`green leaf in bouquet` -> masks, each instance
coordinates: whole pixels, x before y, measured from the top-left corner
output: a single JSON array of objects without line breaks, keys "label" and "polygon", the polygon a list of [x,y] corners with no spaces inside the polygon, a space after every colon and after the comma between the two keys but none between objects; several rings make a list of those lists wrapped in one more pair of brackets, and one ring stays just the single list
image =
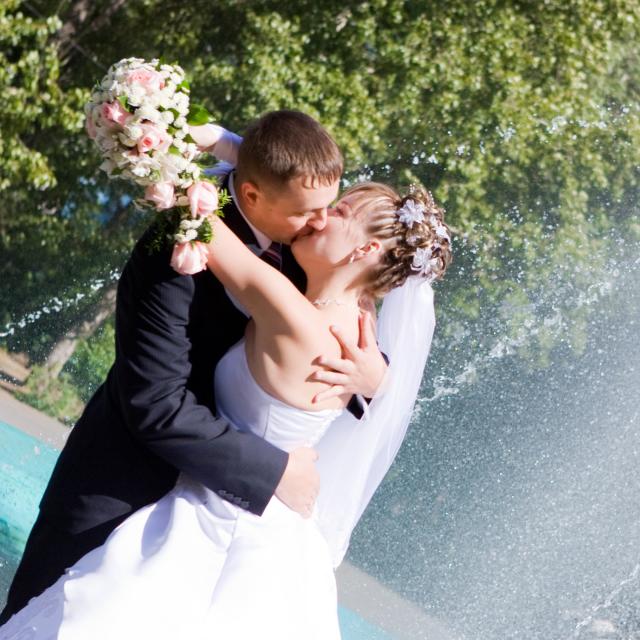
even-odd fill
[{"label": "green leaf in bouquet", "polygon": [[122,106],[125,110],[130,111],[130,108],[128,104],[127,98],[123,96],[119,96],[118,99],[118,100]]},{"label": "green leaf in bouquet", "polygon": [[211,115],[208,111],[203,105],[195,104],[191,104],[189,112],[187,116],[187,123],[194,126],[206,124],[212,119]]},{"label": "green leaf in bouquet", "polygon": [[178,229],[181,217],[180,212],[177,208],[157,212],[156,216],[151,228],[150,237],[147,243],[147,249],[150,254],[159,252],[168,248],[173,242],[172,238]]},{"label": "green leaf in bouquet", "polygon": [[187,93],[190,93],[190,83],[185,79],[177,86],[177,90],[182,90]]},{"label": "green leaf in bouquet", "polygon": [[[205,173],[201,173],[198,180],[203,182],[207,182],[217,187],[219,186],[219,178],[213,175],[209,175]],[[203,169],[211,168],[211,163],[207,163],[198,165]]]},{"label": "green leaf in bouquet", "polygon": [[215,213],[218,217],[224,218],[224,214],[223,209],[226,205],[230,203],[232,199],[230,195],[226,190],[223,189],[218,191],[218,208]]},{"label": "green leaf in bouquet", "polygon": [[174,155],[182,155],[181,151],[176,147],[173,145],[171,145],[168,150],[169,152],[170,153]]},{"label": "green leaf in bouquet", "polygon": [[182,139],[187,143],[191,143],[195,144],[196,142],[190,134],[188,134]]},{"label": "green leaf in bouquet", "polygon": [[197,240],[205,243],[209,243],[213,236],[212,228],[209,219],[204,219],[198,230]]}]

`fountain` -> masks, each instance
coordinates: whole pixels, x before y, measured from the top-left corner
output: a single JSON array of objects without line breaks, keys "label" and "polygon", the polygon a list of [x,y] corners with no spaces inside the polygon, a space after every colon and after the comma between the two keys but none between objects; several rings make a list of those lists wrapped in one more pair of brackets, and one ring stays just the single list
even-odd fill
[{"label": "fountain", "polygon": [[[588,330],[583,352],[575,352],[562,340],[563,324],[556,321],[559,339],[544,367],[522,352],[523,337],[504,335],[500,317],[484,318],[449,337],[438,331],[412,426],[397,460],[355,532],[348,560],[349,601],[367,582],[379,585],[377,597],[387,602],[384,614],[368,610],[389,637],[474,640],[547,640],[632,639],[640,628],[640,532],[636,524],[640,516],[638,463],[640,455],[640,259],[637,245],[622,242],[598,281],[586,291],[578,291],[572,305],[589,308]],[[13,550],[5,547],[0,572],[4,589],[14,568],[20,544],[13,541]],[[553,307],[527,328],[529,337],[552,324]],[[438,287],[437,298],[447,296],[447,282]],[[407,630],[406,615],[421,621]],[[2,474],[15,474],[3,460]],[[19,330],[20,320],[4,330]],[[25,321],[38,322],[38,311]],[[441,328],[450,318],[439,316]]]}]

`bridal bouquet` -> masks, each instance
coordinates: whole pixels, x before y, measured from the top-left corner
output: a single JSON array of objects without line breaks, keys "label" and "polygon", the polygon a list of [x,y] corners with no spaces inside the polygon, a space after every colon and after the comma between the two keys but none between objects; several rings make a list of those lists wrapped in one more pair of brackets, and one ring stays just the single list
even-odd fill
[{"label": "bridal bouquet", "polygon": [[175,64],[166,64],[154,59],[149,62],[139,58],[126,58],[112,65],[100,83],[96,85],[85,108],[87,133],[98,147],[104,160],[100,166],[110,177],[126,179],[144,188],[144,197],[137,201],[142,206],[155,209],[159,215],[151,248],[159,249],[166,240],[174,244],[171,266],[182,275],[196,273],[206,268],[206,251],[203,243],[208,243],[213,235],[209,217],[219,213],[229,196],[218,191],[214,179],[204,175],[198,162],[200,152],[189,132],[189,126],[205,124],[211,119],[205,108],[190,103],[190,89],[182,68]]}]

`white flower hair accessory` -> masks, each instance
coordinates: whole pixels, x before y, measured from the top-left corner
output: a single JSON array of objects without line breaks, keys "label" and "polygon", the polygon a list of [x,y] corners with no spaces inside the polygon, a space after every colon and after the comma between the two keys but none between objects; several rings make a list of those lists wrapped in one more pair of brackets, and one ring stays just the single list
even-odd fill
[{"label": "white flower hair accessory", "polygon": [[412,260],[411,268],[417,275],[425,278],[429,283],[436,279],[436,274],[435,270],[439,266],[440,260],[433,257],[433,250],[430,248],[417,248]]},{"label": "white flower hair accessory", "polygon": [[[396,210],[399,221],[407,228],[405,242],[408,247],[415,247],[410,268],[416,277],[424,278],[430,283],[442,275],[447,261],[448,249],[444,244],[444,240],[450,245],[451,241],[448,229],[444,223],[433,212],[434,205],[431,194],[427,192],[428,203],[424,203],[414,197],[410,196],[406,199],[403,205]],[[426,222],[430,226],[435,236],[429,247],[419,247],[424,241],[423,230],[413,228],[416,223],[421,224]]]},{"label": "white flower hair accessory", "polygon": [[451,240],[449,234],[445,226],[438,220],[436,216],[432,215],[429,221],[433,227],[437,238],[442,239],[446,239],[451,244]]},{"label": "white flower hair accessory", "polygon": [[[439,256],[442,249],[441,241],[445,240],[449,243],[451,242],[449,234],[446,227],[441,223],[435,215],[431,215],[429,219],[429,224],[433,227],[436,238],[431,247],[420,247],[416,248],[411,265],[411,269],[416,275],[424,278],[431,283],[437,278],[437,270],[440,265],[440,260]],[[410,245],[415,244],[410,242],[408,237],[406,242]],[[411,239],[415,238],[412,235]]]},{"label": "white flower hair accessory", "polygon": [[413,228],[414,223],[420,223],[424,221],[425,217],[425,207],[419,202],[410,199],[406,201],[402,207],[396,211],[400,222],[409,228]]}]

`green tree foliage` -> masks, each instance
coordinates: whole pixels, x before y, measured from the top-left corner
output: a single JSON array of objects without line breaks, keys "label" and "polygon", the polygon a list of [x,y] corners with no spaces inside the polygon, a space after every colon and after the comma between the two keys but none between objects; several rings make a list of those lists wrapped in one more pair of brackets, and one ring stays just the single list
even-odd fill
[{"label": "green tree foliage", "polygon": [[114,358],[113,349],[115,338],[115,333],[113,320],[109,320],[89,338],[82,341],[65,367],[65,372],[68,372],[73,383],[77,389],[82,400],[86,403],[96,390],[105,380]]},{"label": "green tree foliage", "polygon": [[36,20],[17,10],[21,3],[17,0],[7,0],[0,5],[0,90],[3,97],[0,107],[0,194],[14,188],[43,190],[56,184],[56,177],[48,159],[46,150],[38,148],[38,134],[41,129],[60,127],[66,133],[75,133],[82,124],[82,115],[77,108],[82,104],[83,92],[78,90],[64,92],[58,84],[59,66],[56,48],[50,44],[50,38],[62,25],[56,16]]},{"label": "green tree foliage", "polygon": [[[87,289],[85,283],[122,263],[141,225],[127,199],[126,184],[108,184],[96,169],[97,159],[82,133],[79,107],[89,88],[109,64],[125,56],[163,57],[180,62],[191,75],[193,91],[223,125],[241,132],[247,122],[269,108],[299,108],[319,118],[330,129],[346,153],[349,181],[364,176],[402,185],[417,179],[427,185],[447,208],[448,219],[458,232],[457,259],[441,300],[451,333],[460,330],[453,318],[487,313],[502,318],[514,336],[538,316],[560,313],[571,330],[563,337],[580,347],[587,317],[566,292],[589,288],[606,270],[607,243],[640,237],[637,208],[640,137],[638,46],[640,39],[640,5],[634,0],[547,0],[543,2],[372,0],[366,2],[239,0],[179,2],[175,0],[9,1],[0,10],[0,40],[3,58],[0,87],[11,99],[0,106],[1,159],[0,247],[9,260],[0,265],[0,307],[7,322],[64,290],[69,297]],[[10,345],[40,356],[64,329],[90,310],[97,297],[91,295],[54,321],[22,332],[22,343]],[[559,337],[550,327],[538,333],[538,348],[544,353]],[[563,286],[547,287],[551,276]]]},{"label": "green tree foliage", "polygon": [[[0,88],[3,98],[0,107],[0,326],[18,322],[4,339],[11,348],[27,352],[36,361],[43,359],[56,339],[75,323],[87,316],[99,300],[102,287],[113,267],[121,264],[137,232],[121,185],[109,185],[98,173],[94,156],[83,132],[83,107],[88,95],[87,87],[61,81],[60,44],[55,39],[64,22],[56,16],[44,16],[30,4],[11,0],[0,5]],[[30,322],[31,313],[41,311],[38,322]]]}]

